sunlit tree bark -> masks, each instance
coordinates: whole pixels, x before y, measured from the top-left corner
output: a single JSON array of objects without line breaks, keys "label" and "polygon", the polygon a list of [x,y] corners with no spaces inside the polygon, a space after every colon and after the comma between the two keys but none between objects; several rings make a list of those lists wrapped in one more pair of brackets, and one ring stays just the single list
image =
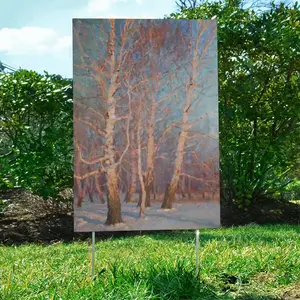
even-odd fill
[{"label": "sunlit tree bark", "polygon": [[[183,109],[181,123],[180,125],[181,129],[178,140],[178,143],[176,151],[176,155],[173,173],[172,177],[171,182],[165,194],[164,200],[161,207],[165,209],[170,209],[174,200],[176,191],[178,184],[183,161],[184,156],[185,152],[185,147],[186,141],[188,137],[188,133],[193,124],[189,120],[189,116],[191,107],[195,102],[196,98],[195,92],[201,83],[201,80],[199,83],[198,77],[199,73],[204,66],[205,57],[209,49],[210,44],[214,40],[215,36],[214,32],[209,33],[209,37],[205,39],[207,40],[204,46],[200,38],[204,39],[202,35],[207,34],[207,23],[199,22],[198,25],[200,25],[196,34],[196,38],[194,46],[191,39],[189,45],[191,53],[191,69],[187,71],[188,75],[188,80],[185,84],[185,103]],[[202,54],[201,51],[202,46],[203,47]],[[191,34],[193,31],[191,27]],[[199,29],[201,25],[202,29]]]},{"label": "sunlit tree bark", "polygon": [[[121,163],[124,156],[128,150],[129,146],[130,107],[130,103],[128,101],[128,112],[126,116],[118,116],[116,112],[119,99],[117,94],[125,78],[130,75],[130,71],[126,74],[120,72],[121,68],[127,66],[129,71],[133,46],[138,38],[134,36],[138,28],[133,20],[126,20],[122,28],[120,36],[120,42],[116,37],[117,34],[116,21],[111,19],[106,22],[105,26],[101,23],[99,41],[93,47],[102,47],[106,50],[104,54],[100,48],[100,59],[96,58],[92,59],[87,53],[83,44],[83,39],[79,37],[83,32],[77,29],[83,29],[80,23],[74,30],[75,40],[82,57],[79,65],[74,64],[76,69],[88,69],[88,75],[94,79],[98,86],[99,92],[99,96],[103,101],[105,109],[104,113],[96,111],[97,117],[104,120],[102,129],[93,122],[88,121],[75,116],[75,121],[82,122],[97,134],[101,136],[105,142],[102,156],[92,160],[86,159],[81,156],[78,163],[85,164],[99,164],[100,168],[82,175],[75,175],[76,178],[80,180],[97,174],[106,173],[107,200],[108,210],[106,224],[111,225],[122,222],[120,197],[119,190],[119,175],[118,168]],[[114,136],[115,134],[115,128],[118,121],[126,120],[126,145],[117,159]],[[76,146],[81,154],[84,152],[79,143]],[[129,48],[127,44],[131,40],[132,44]],[[109,29],[105,28],[106,25]]]}]

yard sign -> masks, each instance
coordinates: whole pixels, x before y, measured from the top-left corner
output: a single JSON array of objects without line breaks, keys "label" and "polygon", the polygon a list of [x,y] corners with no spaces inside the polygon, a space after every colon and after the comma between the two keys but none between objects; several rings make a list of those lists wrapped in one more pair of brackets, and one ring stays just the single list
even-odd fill
[{"label": "yard sign", "polygon": [[74,228],[76,232],[151,230],[215,228],[220,226],[219,168],[217,47],[216,28],[216,20],[88,19],[73,19],[74,110]]}]

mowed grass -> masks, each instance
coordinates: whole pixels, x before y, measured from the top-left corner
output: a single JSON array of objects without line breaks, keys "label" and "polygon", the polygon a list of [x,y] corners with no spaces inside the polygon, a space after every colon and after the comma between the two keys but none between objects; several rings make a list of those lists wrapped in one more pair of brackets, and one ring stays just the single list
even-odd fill
[{"label": "mowed grass", "polygon": [[86,242],[60,243],[45,245],[0,246],[0,299],[150,299],[280,299],[288,289],[300,290],[300,228],[296,226],[275,225],[273,226],[249,226],[200,231],[200,277],[195,276],[195,232],[174,232],[167,234],[154,234],[131,237],[114,238],[96,242],[96,263],[95,267],[97,275],[94,281],[90,279],[91,263],[91,246]]}]

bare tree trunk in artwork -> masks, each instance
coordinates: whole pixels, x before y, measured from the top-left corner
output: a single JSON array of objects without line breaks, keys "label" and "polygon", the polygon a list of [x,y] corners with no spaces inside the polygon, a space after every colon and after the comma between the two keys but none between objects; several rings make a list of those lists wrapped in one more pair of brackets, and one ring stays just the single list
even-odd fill
[{"label": "bare tree trunk in artwork", "polygon": [[101,178],[99,175],[99,178],[95,177],[96,190],[97,190],[99,197],[101,203],[104,204],[105,202],[104,197],[104,193],[103,189],[104,190],[101,186],[100,184],[101,182]]},{"label": "bare tree trunk in artwork", "polygon": [[152,187],[153,199],[156,200],[156,196],[157,190],[154,178],[153,180]]},{"label": "bare tree trunk in artwork", "polygon": [[114,169],[110,169],[112,170],[108,170],[107,174],[110,179],[107,181],[109,181],[108,186],[108,210],[107,219],[105,224],[107,225],[111,225],[115,224],[120,223],[122,222],[121,213],[121,205],[119,197],[118,185],[116,173]]},{"label": "bare tree trunk in artwork", "polygon": [[[187,137],[188,131],[191,125],[188,123],[189,115],[189,110],[192,104],[192,100],[195,83],[197,72],[197,66],[202,57],[207,50],[205,49],[199,59],[199,46],[201,35],[202,34],[198,34],[194,49],[190,48],[192,50],[192,71],[190,75],[189,82],[187,82],[185,86],[186,90],[186,99],[183,110],[181,125],[181,131],[179,135],[178,143],[176,151],[176,155],[174,169],[170,185],[165,195],[164,200],[161,207],[164,209],[172,209],[172,202],[174,201],[176,190],[178,185],[180,172],[181,170],[184,157],[185,144]],[[190,47],[191,47],[192,43],[191,42]]]},{"label": "bare tree trunk in artwork", "polygon": [[186,137],[186,133],[183,129],[180,135],[177,150],[177,156],[175,162],[174,170],[172,179],[170,184],[165,195],[164,200],[161,207],[164,209],[170,209],[172,208],[172,204],[175,198],[176,190],[178,185],[180,172],[183,159],[183,154],[185,143]]},{"label": "bare tree trunk in artwork", "polygon": [[[96,178],[88,178],[87,181],[86,185],[87,187],[87,192],[89,201],[92,203],[94,202],[93,199],[93,195],[95,187],[96,182],[95,179]],[[88,171],[92,171],[91,170],[90,166],[87,167]]]},{"label": "bare tree trunk in artwork", "polygon": [[[133,194],[136,190],[137,180],[137,173],[136,158],[136,154],[134,149],[132,149],[131,154],[131,181],[128,187],[128,189],[125,200],[125,203],[129,203],[131,202],[131,198]],[[134,131],[132,131],[131,136],[131,141],[134,141]]]},{"label": "bare tree trunk in artwork", "polygon": [[181,168],[182,166],[184,155],[185,144],[189,127],[188,121],[189,115],[189,109],[191,104],[192,88],[193,90],[192,83],[192,78],[196,76],[193,73],[190,85],[186,88],[188,89],[186,97],[186,101],[184,106],[181,124],[181,131],[179,135],[178,143],[176,152],[176,156],[174,169],[173,174],[170,185],[165,194],[164,200],[161,207],[164,209],[172,209],[172,204],[175,198],[175,195],[179,180]]},{"label": "bare tree trunk in artwork", "polygon": [[151,123],[148,130],[148,134],[147,157],[147,165],[146,184],[146,204],[145,202],[146,207],[151,207],[150,197],[151,193],[154,175],[154,125],[155,124]]},{"label": "bare tree trunk in artwork", "polygon": [[192,178],[188,177],[188,198],[191,199],[192,199],[191,188],[191,179]]},{"label": "bare tree trunk in artwork", "polygon": [[137,133],[138,153],[138,174],[140,183],[141,191],[139,203],[140,205],[140,217],[143,218],[145,217],[145,209],[146,195],[146,191],[144,182],[144,178],[142,168],[142,158],[141,139],[141,125],[142,127],[141,121],[141,117],[139,117],[137,127]]},{"label": "bare tree trunk in artwork", "polygon": [[131,184],[132,183],[128,184],[128,189],[127,187],[126,195],[124,201],[126,203],[130,203],[131,201],[132,192],[132,188]]},{"label": "bare tree trunk in artwork", "polygon": [[[150,122],[147,135],[148,135],[147,150],[147,164],[146,185],[146,207],[151,207],[150,198],[154,176],[154,156],[155,148],[154,150],[155,145],[154,136],[155,125],[156,103],[155,92],[153,87],[152,92],[151,113],[149,122]],[[155,71],[152,71],[152,76],[154,76],[153,73]],[[152,66],[153,70],[154,66]]]},{"label": "bare tree trunk in artwork", "polygon": [[[107,225],[111,225],[122,222],[121,213],[121,206],[119,194],[118,183],[118,176],[117,171],[115,167],[109,167],[107,171],[107,181],[108,197],[107,201],[108,205],[108,211],[106,223]],[[113,147],[113,133],[115,122],[112,120],[108,119],[106,128],[107,136],[107,156],[109,161],[109,165],[111,166],[115,163],[115,159]],[[114,105],[113,109],[109,108],[109,115],[114,114]]]},{"label": "bare tree trunk in artwork", "polygon": [[[84,199],[85,198],[86,190],[86,185],[82,182],[84,181],[77,179],[75,176],[74,181],[74,185],[73,192],[76,200],[77,197],[77,204],[76,202],[77,207],[81,207]],[[78,173],[78,165],[75,165],[75,169]]]},{"label": "bare tree trunk in artwork", "polygon": [[76,195],[78,200],[77,201],[77,207],[81,207],[85,196],[85,191],[86,190],[82,189],[82,182],[80,180],[76,179],[75,180],[77,183],[74,185],[76,189],[74,189],[74,194]]},{"label": "bare tree trunk in artwork", "polygon": [[106,137],[106,143],[105,154],[108,160],[107,179],[108,199],[107,203],[108,207],[107,219],[105,225],[111,225],[122,222],[121,213],[121,206],[119,193],[118,186],[118,174],[115,166],[114,165],[115,161],[114,140],[113,136],[115,127],[115,115],[116,103],[114,97],[114,95],[117,89],[117,81],[119,70],[114,70],[116,69],[115,58],[115,25],[113,19],[111,22],[110,40],[109,43],[109,52],[111,57],[110,64],[112,77],[111,78],[111,82],[108,91],[107,110],[106,129],[105,127]]},{"label": "bare tree trunk in artwork", "polygon": [[179,136],[176,154],[175,164],[173,174],[170,185],[165,194],[163,202],[161,208],[166,209],[172,209],[172,204],[175,198],[175,195],[179,180],[179,177],[183,161],[185,144],[189,127],[188,121],[190,104],[191,104],[192,89],[191,84],[188,88],[186,103],[185,102],[183,113],[181,125],[181,131]]},{"label": "bare tree trunk in artwork", "polygon": [[185,198],[185,176],[182,176],[180,186],[180,191],[183,198]]},{"label": "bare tree trunk in artwork", "polygon": [[153,189],[152,184],[153,186],[153,178],[154,170],[152,169],[148,169],[147,173],[146,182],[146,186],[145,190],[146,194],[146,198],[145,203],[146,207],[151,207],[151,202],[150,200],[151,192]]},{"label": "bare tree trunk in artwork", "polygon": [[134,161],[132,161],[131,168],[132,168],[131,181],[130,185],[129,185],[125,200],[125,203],[130,203],[133,194],[136,190],[136,175],[137,177],[136,162]]}]

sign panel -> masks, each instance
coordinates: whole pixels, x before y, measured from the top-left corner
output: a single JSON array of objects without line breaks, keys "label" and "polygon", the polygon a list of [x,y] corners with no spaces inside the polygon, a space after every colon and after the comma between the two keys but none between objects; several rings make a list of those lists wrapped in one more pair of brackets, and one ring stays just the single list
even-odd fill
[{"label": "sign panel", "polygon": [[165,20],[111,19],[73,19],[74,108],[74,228],[76,232],[187,229],[212,228],[220,226],[219,166],[218,106],[217,47],[216,29],[216,20]]}]

